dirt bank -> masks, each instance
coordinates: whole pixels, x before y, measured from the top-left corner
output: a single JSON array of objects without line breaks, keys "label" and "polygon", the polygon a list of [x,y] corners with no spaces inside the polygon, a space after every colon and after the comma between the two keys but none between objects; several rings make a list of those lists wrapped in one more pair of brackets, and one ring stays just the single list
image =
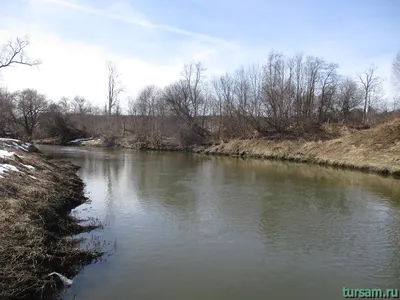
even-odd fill
[{"label": "dirt bank", "polygon": [[72,277],[78,272],[82,265],[91,261],[101,253],[92,250],[79,250],[77,246],[78,241],[64,238],[92,228],[80,226],[77,221],[69,215],[70,210],[86,201],[83,191],[84,187],[83,183],[76,174],[77,167],[68,162],[54,161],[40,153],[34,147],[16,140],[0,139],[0,266],[0,299],[57,299],[59,290],[62,285],[57,276],[45,277],[52,272],[58,272],[68,277]]},{"label": "dirt bank", "polygon": [[400,176],[400,118],[393,121],[368,130],[349,132],[344,132],[341,137],[325,141],[312,141],[308,142],[300,140],[268,140],[264,139],[234,140],[209,147],[198,152],[207,154],[220,155],[230,155],[271,159],[289,160],[292,161],[313,163],[366,171],[397,176]]}]

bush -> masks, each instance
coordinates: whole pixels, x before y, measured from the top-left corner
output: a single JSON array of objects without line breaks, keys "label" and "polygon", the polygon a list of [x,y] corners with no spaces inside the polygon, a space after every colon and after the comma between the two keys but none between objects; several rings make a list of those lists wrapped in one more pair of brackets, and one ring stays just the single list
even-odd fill
[{"label": "bush", "polygon": [[193,145],[198,145],[203,144],[204,140],[204,138],[198,135],[196,129],[190,127],[185,126],[181,127],[178,133],[179,141],[181,145],[181,146],[185,146],[185,147]]},{"label": "bush", "polygon": [[45,135],[53,137],[59,140],[60,144],[65,145],[70,141],[79,138],[84,138],[88,137],[87,132],[78,129],[72,126],[69,121],[68,115],[60,112],[58,106],[53,106],[49,108],[49,112],[42,116],[41,122],[41,126],[43,129]]},{"label": "bush", "polygon": [[111,134],[104,136],[104,146],[107,147],[112,147],[116,146],[116,136],[112,134]]}]

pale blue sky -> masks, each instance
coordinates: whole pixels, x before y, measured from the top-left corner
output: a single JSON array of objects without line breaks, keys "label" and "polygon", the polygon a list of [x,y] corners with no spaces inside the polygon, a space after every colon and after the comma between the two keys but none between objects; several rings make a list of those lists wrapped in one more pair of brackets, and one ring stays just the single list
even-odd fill
[{"label": "pale blue sky", "polygon": [[[166,84],[177,77],[183,61],[190,59],[201,59],[211,73],[229,71],[243,64],[259,62],[273,49],[289,54],[300,52],[323,57],[328,61],[338,63],[345,74],[355,74],[372,63],[380,65],[379,74],[387,79],[385,89],[390,95],[390,63],[400,49],[400,0],[338,0],[334,1],[308,0],[283,0],[279,1],[263,0],[232,1],[222,0],[174,0],[170,1],[152,0],[143,1],[77,0],[0,0],[2,9],[0,21],[0,42],[7,36],[26,33],[32,41],[32,52],[45,62],[39,71],[30,71],[22,75],[22,70],[13,70],[3,75],[3,83],[19,89],[25,84],[42,89],[51,97],[56,98],[65,95],[82,94],[95,102],[100,103],[104,93],[105,60],[111,58],[118,63],[127,89],[126,96],[135,94],[141,86],[151,83]],[[61,77],[70,83],[67,87],[56,82],[49,84],[49,80]],[[84,76],[85,80],[92,79],[85,86],[79,76]],[[77,65],[72,64],[75,55]],[[52,67],[45,66],[47,60]]]}]

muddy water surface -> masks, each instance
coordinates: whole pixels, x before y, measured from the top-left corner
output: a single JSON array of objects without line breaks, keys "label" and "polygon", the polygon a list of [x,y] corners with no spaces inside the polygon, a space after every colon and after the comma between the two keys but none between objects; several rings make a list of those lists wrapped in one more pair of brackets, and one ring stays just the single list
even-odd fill
[{"label": "muddy water surface", "polygon": [[57,157],[69,159],[83,168],[78,172],[86,184],[91,203],[79,207],[75,213],[82,217],[92,216],[100,219],[107,226],[98,234],[113,244],[113,254],[104,261],[87,266],[82,273],[74,277],[74,284],[65,292],[64,299],[106,300],[113,299],[172,299],[176,300],[215,299],[285,299],[330,300],[343,299],[342,288],[400,288],[400,181],[375,175],[329,169],[312,165],[207,157],[178,153],[159,153],[119,150],[48,147],[41,148]]}]

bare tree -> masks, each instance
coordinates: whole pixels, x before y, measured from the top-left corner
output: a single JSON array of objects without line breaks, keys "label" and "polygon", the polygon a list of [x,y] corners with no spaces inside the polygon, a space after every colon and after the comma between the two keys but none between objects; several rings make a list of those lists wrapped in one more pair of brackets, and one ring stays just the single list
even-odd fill
[{"label": "bare tree", "polygon": [[394,100],[396,101],[400,101],[400,52],[399,52],[393,62],[392,68],[393,74],[393,82],[396,89],[396,95]]},{"label": "bare tree", "polygon": [[129,110],[132,114],[137,116],[137,121],[135,125],[137,127],[137,131],[141,131],[139,135],[142,140],[150,141],[156,144],[161,141],[162,125],[163,118],[165,115],[165,111],[162,106],[161,99],[162,91],[154,85],[150,85],[143,88],[139,93],[135,101],[130,100],[130,106]]},{"label": "bare tree", "polygon": [[25,50],[29,43],[28,38],[17,38],[14,40],[8,42],[1,47],[0,52],[0,69],[3,68],[19,64],[22,65],[34,66],[40,64],[40,60],[32,60],[26,55]]},{"label": "bare tree", "polygon": [[189,64],[185,64],[184,70],[182,73],[182,78],[177,82],[166,87],[163,92],[162,97],[172,113],[187,127],[187,137],[189,138],[193,133],[199,137],[203,138],[209,135],[209,131],[203,127],[208,101],[206,101],[204,74],[205,69],[201,63],[191,63]]},{"label": "bare tree", "polygon": [[48,106],[47,111],[45,115],[41,117],[41,123],[43,131],[42,133],[46,134],[54,138],[58,138],[61,144],[67,144],[67,142],[75,138],[81,137],[81,135],[74,135],[75,131],[71,124],[72,123],[69,117],[68,112],[65,112],[64,108],[59,104],[53,103]]},{"label": "bare tree", "polygon": [[253,118],[257,118],[262,116],[261,111],[262,94],[263,78],[263,71],[260,65],[255,64],[250,66],[247,70],[247,74],[249,85],[250,102],[249,105],[249,112]]},{"label": "bare tree", "polygon": [[189,106],[188,99],[188,92],[182,80],[179,81],[168,86],[163,90],[163,94],[162,96],[165,102],[168,106],[169,111],[175,116],[182,121],[186,123],[190,123],[193,118],[192,112]]},{"label": "bare tree", "polygon": [[357,76],[364,89],[364,95],[363,118],[363,124],[366,124],[367,120],[367,113],[369,109],[373,95],[372,95],[375,90],[378,89],[382,82],[380,77],[376,76],[377,66],[373,65],[370,65],[362,74],[358,74]]},{"label": "bare tree", "polygon": [[[237,112],[236,120],[238,124],[238,128],[241,135],[245,135],[250,127],[260,132],[260,127],[258,122],[255,116],[255,102],[258,95],[256,94],[261,94],[262,86],[262,81],[261,76],[257,76],[257,73],[261,74],[257,68],[254,65],[253,68],[246,69],[242,67],[237,70],[234,75],[234,87],[233,91],[234,99],[234,104],[236,108],[236,114]],[[252,83],[255,84],[252,88]]]},{"label": "bare tree", "polygon": [[321,79],[326,63],[323,59],[316,57],[310,56],[306,58],[306,62],[304,68],[303,74],[305,75],[305,85],[306,85],[304,97],[303,113],[303,117],[309,119],[313,119],[316,106],[315,104],[316,96],[318,85]]},{"label": "bare tree", "polygon": [[90,112],[91,110],[91,104],[87,102],[87,101],[84,97],[80,96],[75,96],[71,104],[72,108],[74,114],[84,115]]},{"label": "bare tree", "polygon": [[343,123],[347,123],[351,111],[359,106],[363,101],[363,92],[360,88],[359,83],[352,79],[347,77],[347,78],[342,79],[338,86],[337,96],[337,100],[335,104],[337,105],[337,109],[339,114],[339,120]]},{"label": "bare tree", "polygon": [[118,99],[115,106],[115,114],[116,116],[120,116],[122,113],[122,109],[120,105],[120,100]]},{"label": "bare tree", "polygon": [[160,92],[156,86],[152,85],[148,86],[147,86],[140,91],[136,99],[135,104],[137,107],[137,111],[139,115],[144,116],[154,116],[155,114],[155,108],[156,100],[159,95]]},{"label": "bare tree", "polygon": [[393,99],[392,108],[393,111],[398,110],[400,110],[400,97],[396,97],[398,98]]},{"label": "bare tree", "polygon": [[11,133],[11,130],[14,122],[13,115],[14,104],[13,101],[15,94],[7,92],[6,90],[0,89],[0,136],[5,136],[9,133]]},{"label": "bare tree", "polygon": [[39,118],[40,114],[46,110],[47,106],[47,102],[45,96],[40,94],[36,90],[30,89],[26,89],[21,91],[16,94],[15,105],[15,111],[14,118],[16,123],[22,126],[25,132],[28,137],[32,137],[33,134],[39,122]]},{"label": "bare tree", "polygon": [[183,73],[182,74],[183,78],[182,82],[186,90],[187,94],[188,107],[195,119],[203,110],[204,98],[204,73],[206,70],[200,61],[196,63],[185,64]]},{"label": "bare tree", "polygon": [[62,113],[66,114],[70,113],[72,109],[72,105],[70,99],[66,97],[62,97],[58,102],[58,108]]},{"label": "bare tree", "polygon": [[294,71],[294,76],[293,80],[294,90],[295,95],[293,100],[295,105],[293,105],[295,120],[299,123],[303,119],[304,103],[305,86],[304,81],[305,83],[304,68],[304,61],[303,54],[297,54],[290,60],[293,65]]},{"label": "bare tree", "polygon": [[102,110],[101,109],[99,106],[93,105],[91,103],[91,111],[90,111],[92,115],[96,116],[101,115]]},{"label": "bare tree", "polygon": [[318,122],[319,124],[327,120],[327,113],[332,107],[334,100],[335,95],[337,91],[337,86],[339,77],[337,72],[338,66],[337,64],[326,64],[325,62],[321,76],[321,88],[319,96],[318,111]]},{"label": "bare tree", "polygon": [[291,105],[291,98],[287,95],[286,80],[287,75],[286,74],[285,60],[282,54],[274,51],[269,54],[267,62],[263,68],[264,69],[263,84],[263,103],[262,107],[265,112],[265,120],[271,128],[278,132],[284,132],[289,125]]},{"label": "bare tree", "polygon": [[233,120],[236,115],[236,109],[234,103],[234,80],[230,74],[227,73],[213,80],[214,97],[215,101],[216,115],[218,115],[219,122],[218,129],[218,137],[221,137],[221,135],[232,137],[239,132],[237,127],[238,123]]},{"label": "bare tree", "polygon": [[128,96],[128,113],[129,115],[134,116],[138,114],[138,108],[136,103],[136,99],[134,97],[130,96]]},{"label": "bare tree", "polygon": [[121,83],[120,79],[120,75],[117,70],[116,64],[113,62],[109,61],[107,62],[108,74],[108,89],[107,100],[108,108],[107,106],[108,111],[107,111],[109,116],[110,114],[111,116],[113,108],[118,108],[118,97],[120,93],[124,91],[124,89]]}]

